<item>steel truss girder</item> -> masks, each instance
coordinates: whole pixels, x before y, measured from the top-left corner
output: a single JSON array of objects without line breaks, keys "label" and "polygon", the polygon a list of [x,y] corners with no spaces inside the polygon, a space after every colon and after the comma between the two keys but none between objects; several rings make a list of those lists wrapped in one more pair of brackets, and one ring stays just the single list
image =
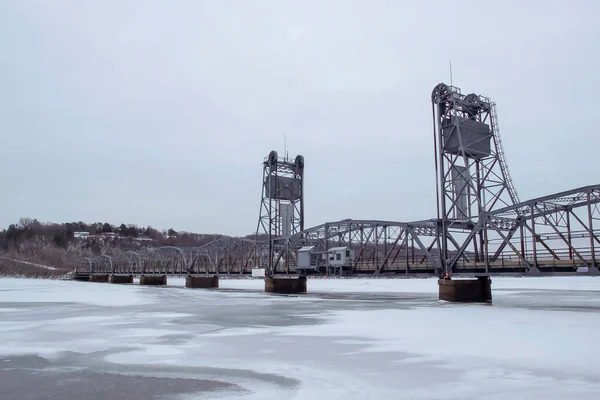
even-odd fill
[{"label": "steel truss girder", "polygon": [[[303,190],[304,159],[299,155],[295,161],[278,158],[274,151],[264,160],[261,205],[255,240],[243,238],[222,238],[196,248],[183,248],[168,246],[140,251],[86,258],[76,272],[80,274],[250,274],[253,268],[265,268],[268,275],[297,273],[297,252],[300,247],[311,245],[322,251],[339,246],[347,246],[355,250],[355,257],[346,272],[358,274],[422,274],[435,275],[450,274],[533,273],[572,272],[584,266],[592,273],[598,273],[599,228],[594,225],[600,218],[600,185],[582,187],[521,202],[512,183],[499,134],[495,104],[483,96],[463,95],[458,88],[439,84],[432,94],[438,211],[437,219],[410,223],[374,220],[342,220],[304,229]],[[458,147],[445,147],[443,130],[454,116],[490,125],[490,151],[476,154],[466,148],[485,139],[465,143],[457,124]],[[300,179],[300,196],[293,195],[282,202],[282,196],[272,194],[279,191],[279,182],[273,190],[272,181],[278,177]],[[283,235],[281,205],[294,204],[289,235]],[[452,174],[467,174],[469,178],[461,189]],[[456,210],[463,206],[459,197],[464,194],[467,211],[457,219]]]},{"label": "steel truss girder", "polygon": [[[297,264],[297,250],[304,245],[314,245],[321,250],[342,245],[353,247],[356,256],[350,271],[359,274],[440,274],[443,270],[437,245],[439,231],[436,221],[421,221],[409,223],[375,220],[343,220],[324,224],[303,231],[286,239],[275,239],[272,243],[241,238],[222,238],[196,248],[181,248],[169,246],[138,252],[131,251],[115,255],[103,255],[87,259],[77,270],[77,274],[165,274],[169,275],[200,274],[251,274],[253,268],[265,268],[270,274],[295,274]],[[592,225],[600,216],[600,184],[571,190],[522,202],[518,204],[483,214],[471,230],[451,231],[449,237],[454,249],[447,273],[454,274],[469,271],[476,273],[533,273],[556,270],[567,272],[583,266],[596,271],[599,258],[595,248],[600,248],[599,230]],[[479,260],[467,250],[472,238],[480,233],[489,238],[496,236],[500,242],[493,249],[489,240],[486,254],[479,254]],[[557,241],[563,245],[563,249],[546,244],[547,241]],[[269,271],[269,246],[273,253],[272,269]],[[535,258],[533,250],[534,243],[540,244],[535,249]],[[460,233],[466,234],[461,242]],[[581,244],[587,238],[589,243]]]},{"label": "steel truss girder", "polygon": [[[433,274],[440,269],[439,259],[435,249],[427,248],[423,241],[425,237],[435,240],[437,227],[435,221],[421,221],[409,223],[374,220],[344,220],[335,222],[330,222],[311,228],[291,237],[287,245],[293,255],[302,246],[316,246],[319,251],[326,251],[332,247],[347,246],[355,251],[355,260],[348,268],[348,272],[371,274],[396,273],[410,273],[410,271]],[[287,271],[288,267],[280,270],[278,265],[274,273]]]},{"label": "steel truss girder", "polygon": [[228,238],[216,240],[198,248],[194,255],[196,262],[194,269],[189,273],[200,274],[251,274],[253,268],[264,267],[268,249],[266,243],[248,239],[240,238]]},{"label": "steel truss girder", "polygon": [[[129,251],[116,255],[103,255],[88,259],[76,271],[80,274],[165,274],[169,275],[198,274],[251,274],[253,268],[265,268],[271,274],[295,274],[297,264],[297,251],[301,246],[314,245],[320,250],[347,245],[354,249],[356,257],[351,267],[353,273],[376,274],[397,273],[441,275],[443,269],[437,244],[439,231],[436,221],[421,221],[409,223],[375,220],[343,220],[324,224],[303,231],[286,239],[277,239],[271,242],[237,238],[218,239],[198,248],[187,249],[169,246],[138,252]],[[446,273],[455,274],[467,270],[477,272],[536,272],[561,267],[563,272],[584,266],[595,272],[599,258],[595,249],[600,247],[599,231],[591,224],[600,218],[600,184],[571,190],[522,202],[518,204],[483,214],[470,231],[451,231],[449,237],[454,249]],[[472,238],[480,234],[498,238],[499,242],[493,249],[489,240],[486,254],[478,254],[479,260],[467,250]],[[562,252],[545,243],[554,239],[565,246]],[[269,271],[269,247],[273,254],[272,267]],[[586,246],[574,242],[589,239]],[[467,235],[461,242],[460,233]],[[522,241],[528,241],[528,246],[523,246]]]},{"label": "steel truss girder", "polygon": [[[453,274],[466,269],[473,271],[478,270],[482,272],[509,270],[535,274],[557,272],[567,273],[574,272],[581,267],[587,267],[589,272],[593,274],[598,273],[598,255],[595,244],[600,245],[598,230],[594,228],[593,221],[600,218],[600,211],[597,206],[600,201],[600,185],[593,185],[532,199],[494,211],[483,213],[471,230],[461,232],[467,236],[448,264],[446,273]],[[477,265],[466,260],[469,243],[477,234],[487,238],[484,244],[485,252],[479,255],[484,260]],[[490,242],[494,237],[500,241],[493,249]],[[587,239],[589,243],[581,242]],[[574,240],[580,240],[577,245]]]}]

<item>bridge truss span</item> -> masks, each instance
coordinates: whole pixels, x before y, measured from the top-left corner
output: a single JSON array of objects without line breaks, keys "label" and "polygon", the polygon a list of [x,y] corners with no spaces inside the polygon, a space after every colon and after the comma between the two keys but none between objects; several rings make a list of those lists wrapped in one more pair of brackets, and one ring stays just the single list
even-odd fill
[{"label": "bridge truss span", "polygon": [[[483,214],[475,226],[470,230],[452,229],[449,234],[453,241],[462,243],[456,250],[448,265],[447,272],[451,274],[470,273],[499,273],[503,272],[533,275],[571,273],[586,271],[591,274],[598,274],[600,220],[600,184],[575,189],[529,200]],[[474,235],[482,235],[485,239],[482,247],[470,250],[469,245]]]},{"label": "bridge truss span", "polygon": [[[425,274],[434,275],[440,271],[441,266],[435,245],[436,233],[436,221],[425,221],[409,223],[375,220],[353,220],[347,219],[335,222],[330,222],[305,230],[290,238],[288,246],[296,251],[301,248],[312,247],[314,253],[320,255],[312,267],[308,269],[298,263],[297,257],[293,259],[293,269],[304,273],[349,274],[364,274],[368,275],[391,274]],[[345,248],[351,253],[340,263],[336,262],[342,260],[329,260],[338,256],[330,250]],[[278,262],[274,273],[285,273],[289,267],[282,268]]]},{"label": "bridge truss span", "polygon": [[[437,276],[444,274],[459,276],[510,274],[518,275],[571,274],[583,269],[592,274],[598,273],[600,241],[600,185],[584,187],[537,198],[485,213],[470,229],[450,229],[448,233],[449,249],[449,264],[445,270],[438,245],[440,224],[437,220],[403,222],[376,220],[344,220],[322,224],[302,231],[290,237],[273,240],[270,250],[269,242],[234,237],[218,239],[197,248],[181,248],[168,246],[137,252],[130,251],[115,255],[102,255],[86,260],[78,270],[78,274],[145,274],[184,275],[188,274],[227,275],[252,275],[252,268],[264,268],[269,275],[304,274],[355,275]],[[298,264],[298,250],[311,246],[317,257],[310,269]],[[341,264],[330,262],[331,249],[347,248],[353,254]],[[475,234],[485,238],[481,247],[474,247],[472,238]],[[268,263],[271,250],[273,262]]]},{"label": "bridge truss span", "polygon": [[579,273],[600,274],[598,267],[600,240],[600,185],[587,186],[521,202],[511,178],[499,131],[496,105],[490,98],[473,93],[464,95],[460,88],[441,83],[435,86],[431,95],[437,213],[433,219],[413,222],[344,219],[304,229],[304,157],[299,155],[293,159],[281,157],[273,149],[263,161],[262,192],[258,224],[254,239],[223,237],[199,247],[183,248],[168,246],[85,259],[78,272],[84,274],[251,275],[255,268],[264,269],[266,276],[303,274],[352,275],[435,276],[446,278],[461,276],[574,274]]},{"label": "bridge truss span", "polygon": [[195,274],[210,274],[225,275],[236,274],[238,275],[251,274],[253,268],[257,268],[265,265],[267,261],[269,247],[267,242],[261,242],[249,239],[232,237],[216,240],[198,248],[194,256],[195,263],[190,269],[190,273]]},{"label": "bridge truss span", "polygon": [[233,237],[218,239],[199,247],[186,248],[171,246],[154,247],[140,252],[128,251],[119,254],[111,255],[104,254],[93,258],[86,258],[76,271],[78,275],[87,274],[142,275],[185,275],[194,274],[229,275],[235,274],[242,275],[252,273],[252,268],[256,268],[267,264],[268,242],[258,242],[254,240],[243,238]]}]

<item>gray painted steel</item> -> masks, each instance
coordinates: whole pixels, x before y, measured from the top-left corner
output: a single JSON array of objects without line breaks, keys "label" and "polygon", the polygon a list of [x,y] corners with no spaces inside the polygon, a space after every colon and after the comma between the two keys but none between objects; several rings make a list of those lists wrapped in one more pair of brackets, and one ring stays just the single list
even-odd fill
[{"label": "gray painted steel", "polygon": [[463,151],[470,158],[480,159],[491,155],[491,143],[492,135],[489,125],[471,119],[458,116],[450,116],[450,118],[444,120],[442,128],[442,134],[444,151],[451,154],[462,155]]},{"label": "gray painted steel", "polygon": [[[485,97],[473,94],[463,95],[458,88],[439,83],[432,92],[438,216],[430,220],[403,222],[379,220],[343,220],[326,223],[304,230],[304,158],[298,155],[294,160],[280,158],[274,150],[263,162],[262,198],[255,240],[234,237],[219,239],[197,248],[162,247],[85,259],[76,272],[80,275],[186,275],[191,274],[222,275],[251,275],[252,268],[265,268],[267,275],[292,275],[307,265],[316,268],[305,268],[306,272],[331,273],[315,256],[336,247],[346,247],[353,250],[352,263],[338,268],[337,273],[402,277],[519,275],[547,275],[600,274],[598,269],[600,241],[600,185],[586,186],[520,202],[509,173],[499,133],[495,104]],[[465,122],[445,133],[444,124],[453,118]],[[484,125],[490,128],[489,142],[484,133]],[[284,207],[292,217],[281,218]]]},{"label": "gray painted steel", "polygon": [[281,176],[277,176],[264,182],[265,188],[265,196],[270,199],[279,200],[297,201],[301,199],[302,191],[302,182],[299,178]]}]

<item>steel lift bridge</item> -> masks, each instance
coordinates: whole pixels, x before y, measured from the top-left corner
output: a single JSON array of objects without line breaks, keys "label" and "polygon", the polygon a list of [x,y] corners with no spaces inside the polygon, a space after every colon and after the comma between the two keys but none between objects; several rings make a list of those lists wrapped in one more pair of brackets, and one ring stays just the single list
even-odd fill
[{"label": "steel lift bridge", "polygon": [[500,138],[496,106],[489,98],[474,94],[463,95],[459,88],[439,83],[431,94],[435,156],[437,215],[429,220],[410,222],[371,220],[342,220],[304,229],[304,157],[298,156],[292,160],[271,152],[263,163],[262,195],[256,236],[252,239],[231,237],[217,240],[197,248],[164,247],[115,255],[103,255],[87,260],[77,271],[77,275],[197,275],[201,276],[246,275],[262,269],[268,279],[312,275],[434,276],[450,281],[453,276],[487,277],[495,275],[548,275],[599,274],[598,261],[600,218],[600,185],[587,186],[525,201],[520,200],[511,178]]}]

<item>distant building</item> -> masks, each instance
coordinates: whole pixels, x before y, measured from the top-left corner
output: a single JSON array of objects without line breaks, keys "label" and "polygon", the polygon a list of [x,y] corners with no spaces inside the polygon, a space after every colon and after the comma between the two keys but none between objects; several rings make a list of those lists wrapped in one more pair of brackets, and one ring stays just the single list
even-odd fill
[{"label": "distant building", "polygon": [[138,238],[133,238],[133,240],[138,241],[151,241],[154,239],[147,237],[136,237]]},{"label": "distant building", "polygon": [[77,238],[86,238],[90,236],[90,234],[91,233],[82,231],[80,232],[74,232],[74,237]]}]

